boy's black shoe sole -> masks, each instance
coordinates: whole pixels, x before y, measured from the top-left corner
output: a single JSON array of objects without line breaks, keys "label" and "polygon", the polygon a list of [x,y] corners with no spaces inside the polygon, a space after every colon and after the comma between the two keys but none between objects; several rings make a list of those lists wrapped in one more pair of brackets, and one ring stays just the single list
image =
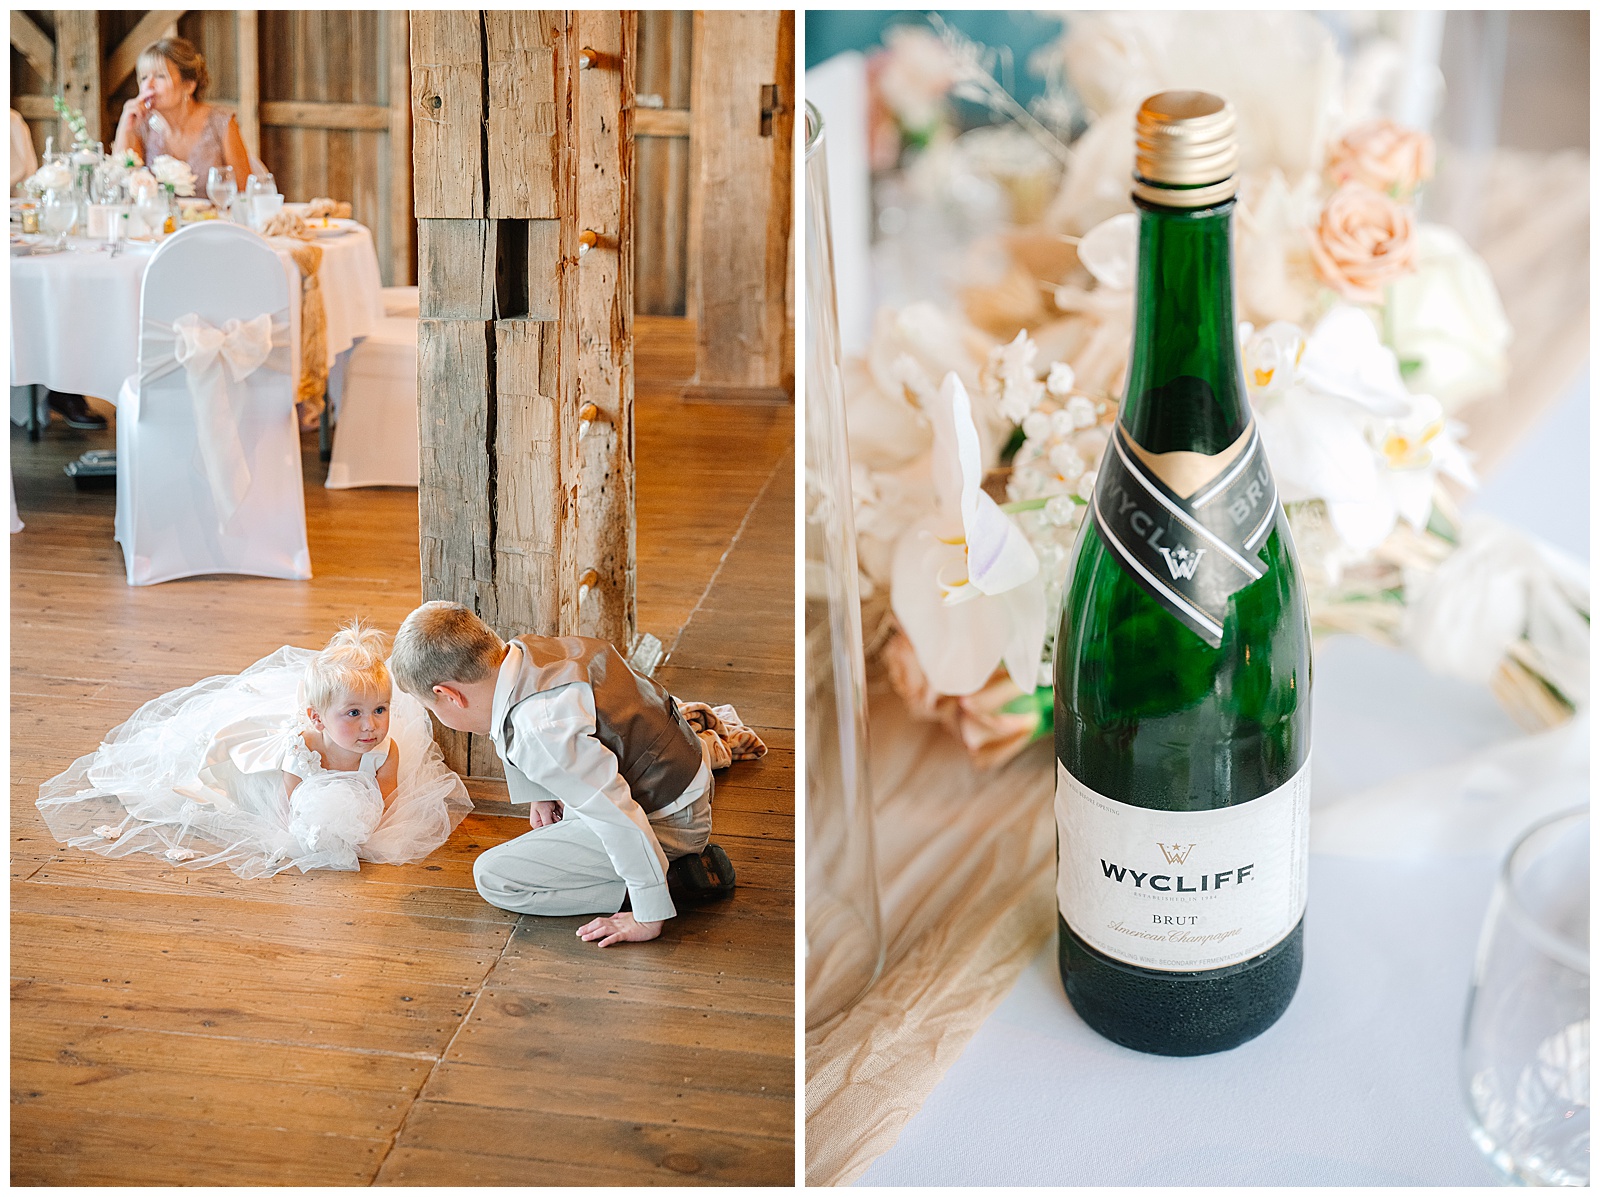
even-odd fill
[{"label": "boy's black shoe sole", "polygon": [[675,900],[692,905],[723,899],[731,894],[735,887],[735,871],[725,851],[718,845],[710,843],[699,854],[680,857],[670,862],[667,874],[669,892]]}]

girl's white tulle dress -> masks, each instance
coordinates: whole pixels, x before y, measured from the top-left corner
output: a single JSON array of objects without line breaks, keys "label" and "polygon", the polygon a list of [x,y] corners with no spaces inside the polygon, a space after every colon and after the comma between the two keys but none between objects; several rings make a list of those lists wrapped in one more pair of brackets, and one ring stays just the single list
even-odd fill
[{"label": "girl's white tulle dress", "polygon": [[[42,786],[37,804],[54,837],[72,846],[116,857],[147,851],[188,869],[225,864],[241,877],[258,879],[290,868],[356,870],[360,861],[399,863],[423,858],[441,845],[473,805],[459,777],[445,766],[423,705],[397,688],[392,694],[389,741],[363,756],[358,771],[329,771],[304,743],[305,719],[301,682],[314,651],[287,645],[237,675],[216,675],[148,702],[109,734],[100,747]],[[374,776],[394,746],[399,748],[399,779],[386,810]],[[285,770],[301,778],[291,798],[286,792]]]}]

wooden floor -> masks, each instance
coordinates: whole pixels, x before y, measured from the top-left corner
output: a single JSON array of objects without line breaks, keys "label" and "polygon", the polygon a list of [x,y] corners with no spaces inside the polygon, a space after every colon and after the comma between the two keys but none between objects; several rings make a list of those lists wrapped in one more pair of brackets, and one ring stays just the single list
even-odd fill
[{"label": "wooden floor", "polygon": [[[24,532],[11,537],[12,769],[11,1005],[12,1184],[69,1184],[792,1184],[794,1172],[794,921],[793,408],[684,404],[669,381],[638,384],[639,624],[672,650],[659,675],[681,697],[734,703],[772,748],[763,762],[741,762],[717,778],[714,835],[737,865],[740,888],[730,902],[671,920],[661,940],[600,950],[573,935],[583,919],[523,919],[487,906],[472,889],[471,859],[521,831],[526,819],[499,816],[493,787],[471,787],[486,803],[429,859],[414,864],[244,882],[226,870],[182,871],[153,858],[111,861],[53,843],[34,806],[38,788],[146,699],[209,674],[236,671],[284,643],[318,646],[341,618],[360,612],[392,630],[419,598],[415,491],[326,491],[312,441],[305,455],[313,582],[212,578],[128,589],[112,534],[113,494],[75,492],[60,465],[112,437],[51,427],[38,445],[12,430],[12,461]],[[639,362],[656,376],[682,374],[682,322],[641,322]]]}]

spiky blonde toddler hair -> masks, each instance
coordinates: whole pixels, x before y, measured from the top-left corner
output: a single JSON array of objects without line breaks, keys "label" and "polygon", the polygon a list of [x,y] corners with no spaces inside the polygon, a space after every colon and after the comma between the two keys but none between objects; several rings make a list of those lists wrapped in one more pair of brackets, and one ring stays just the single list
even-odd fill
[{"label": "spiky blonde toddler hair", "polygon": [[472,611],[460,603],[437,600],[422,604],[405,619],[396,635],[392,659],[395,678],[401,688],[425,702],[432,702],[434,685],[478,682],[490,675],[505,655],[505,642]]},{"label": "spiky blonde toddler hair", "polygon": [[380,693],[391,688],[390,672],[385,662],[386,635],[381,631],[357,618],[343,625],[320,653],[308,663],[304,684],[307,705],[323,711],[342,695]]}]

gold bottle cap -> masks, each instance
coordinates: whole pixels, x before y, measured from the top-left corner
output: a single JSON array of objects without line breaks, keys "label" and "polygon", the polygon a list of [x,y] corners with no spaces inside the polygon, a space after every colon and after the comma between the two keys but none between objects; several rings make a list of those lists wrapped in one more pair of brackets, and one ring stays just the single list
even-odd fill
[{"label": "gold bottle cap", "polygon": [[1168,207],[1197,208],[1218,204],[1235,195],[1239,156],[1234,109],[1226,100],[1205,91],[1166,91],[1145,99],[1136,118],[1136,144],[1133,195],[1146,201]]}]

